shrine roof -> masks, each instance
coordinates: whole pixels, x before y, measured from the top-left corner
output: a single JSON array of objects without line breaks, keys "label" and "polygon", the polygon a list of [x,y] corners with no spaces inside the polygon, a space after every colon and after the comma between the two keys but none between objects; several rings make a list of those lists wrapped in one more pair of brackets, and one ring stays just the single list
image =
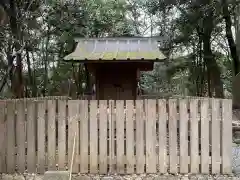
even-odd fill
[{"label": "shrine roof", "polygon": [[140,38],[133,37],[129,38],[76,38],[77,45],[74,51],[70,54],[64,57],[64,61],[92,62],[97,61],[97,62],[102,61],[124,61],[128,60],[135,61],[160,61],[166,59],[166,58],[163,54],[159,49],[160,44],[158,38],[148,38],[144,37]]}]

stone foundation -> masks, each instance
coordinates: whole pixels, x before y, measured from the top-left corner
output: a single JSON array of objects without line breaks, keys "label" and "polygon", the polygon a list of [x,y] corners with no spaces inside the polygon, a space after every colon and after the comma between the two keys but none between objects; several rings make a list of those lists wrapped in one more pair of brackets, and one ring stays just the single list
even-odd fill
[{"label": "stone foundation", "polygon": [[[216,180],[240,180],[240,176],[228,176],[218,175],[214,176],[208,175],[162,175],[155,175],[157,174],[151,175],[144,175],[146,174],[140,175],[126,175],[122,176],[114,175],[105,176],[95,175],[78,175],[74,174],[72,177],[72,180],[169,180]],[[11,175],[7,174],[1,174],[0,176],[0,180],[43,180],[43,175],[29,174],[22,174],[24,175],[18,174]],[[58,178],[53,178],[56,180],[58,180]]]}]

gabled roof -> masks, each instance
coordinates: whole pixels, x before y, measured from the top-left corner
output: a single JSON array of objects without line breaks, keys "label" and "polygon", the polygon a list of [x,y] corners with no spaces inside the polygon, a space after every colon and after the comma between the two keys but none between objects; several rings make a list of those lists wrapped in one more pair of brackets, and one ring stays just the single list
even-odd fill
[{"label": "gabled roof", "polygon": [[101,60],[106,61],[121,61],[130,60],[137,61],[141,60],[150,61],[156,61],[166,59],[166,58],[159,49],[159,43],[157,38],[140,38],[132,37],[130,38],[88,38],[90,39],[83,38],[79,39],[75,39],[78,43],[76,48],[74,52],[64,57],[64,60],[69,61],[97,61]]}]

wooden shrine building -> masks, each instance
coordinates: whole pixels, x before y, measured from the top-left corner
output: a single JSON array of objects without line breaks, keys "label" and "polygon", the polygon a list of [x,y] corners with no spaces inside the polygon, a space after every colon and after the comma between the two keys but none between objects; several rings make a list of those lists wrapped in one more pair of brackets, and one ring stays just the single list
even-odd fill
[{"label": "wooden shrine building", "polygon": [[91,74],[93,78],[92,81],[94,82],[96,89],[96,93],[94,99],[103,100],[116,99],[120,100],[124,100],[131,99],[129,100],[137,99],[137,89],[138,83],[140,76],[140,71],[149,71],[153,70],[154,62],[164,60],[165,56],[161,52],[159,49],[159,42],[157,38],[137,38],[107,38],[75,39],[78,43],[75,50],[64,58],[65,61],[85,63],[88,70]]}]

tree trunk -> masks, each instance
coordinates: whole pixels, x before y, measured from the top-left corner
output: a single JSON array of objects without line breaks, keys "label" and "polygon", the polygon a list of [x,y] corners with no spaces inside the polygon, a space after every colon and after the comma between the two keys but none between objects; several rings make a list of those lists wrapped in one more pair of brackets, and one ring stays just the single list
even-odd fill
[{"label": "tree trunk", "polygon": [[45,52],[44,67],[44,72],[45,70],[44,75],[44,83],[43,94],[44,98],[47,94],[48,77],[48,63],[49,65],[48,60],[48,49],[50,37],[50,27],[48,27],[47,38],[46,37]]},{"label": "tree trunk", "polygon": [[[0,87],[0,91],[1,93],[4,88],[7,82],[8,77],[11,75],[10,79],[11,77],[12,79],[13,64],[12,64],[14,57],[10,56],[8,56],[8,67],[6,75],[5,75],[1,81]],[[9,59],[10,58],[12,59]]]},{"label": "tree trunk", "polygon": [[221,73],[219,67],[213,54],[211,48],[211,36],[213,29],[214,25],[213,24],[213,17],[214,11],[212,7],[207,9],[203,21],[203,36],[202,34],[203,42],[203,49],[204,61],[206,65],[207,69],[208,89],[208,94],[210,97],[214,96],[219,98],[223,98],[224,96],[223,88],[223,84],[221,80]]},{"label": "tree trunk", "polygon": [[21,53],[17,53],[16,58],[17,65],[16,68],[16,77],[17,75],[16,80],[17,78],[16,83],[17,86],[16,87],[17,98],[23,98],[24,96],[24,86],[22,72],[22,58]]},{"label": "tree trunk", "polygon": [[[18,15],[20,15],[20,13],[17,13],[15,0],[10,0],[10,14],[11,12],[10,21],[10,26],[14,39],[15,39],[14,46],[17,53],[16,52],[17,70],[17,76],[15,76],[15,81],[12,80],[12,89],[16,89],[16,91],[14,92],[17,97],[20,98],[24,97],[24,89],[22,73],[22,61],[21,52],[18,51],[21,49],[21,46],[19,42],[21,38],[20,37],[20,30],[19,25],[17,22]],[[13,58],[10,58],[9,65],[13,63]]]},{"label": "tree trunk", "polygon": [[[238,58],[238,64],[240,61],[240,5],[237,5],[236,10],[235,16],[236,16],[235,26],[236,38],[236,46]],[[240,72],[240,68],[239,66],[239,70]]]},{"label": "tree trunk", "polygon": [[32,97],[36,97],[37,95],[37,91],[34,83],[32,70],[31,67],[30,59],[28,50],[26,47],[26,57],[27,61],[28,75],[29,83],[31,87],[32,93],[31,92]]},{"label": "tree trunk", "polygon": [[236,76],[240,71],[240,65],[239,56],[237,52],[237,47],[235,42],[234,42],[232,30],[231,29],[232,25],[231,16],[229,11],[227,2],[226,0],[222,0],[223,16],[223,17],[225,21],[225,25],[226,37],[228,41],[229,48],[231,53],[231,55],[233,62],[234,75]]}]

